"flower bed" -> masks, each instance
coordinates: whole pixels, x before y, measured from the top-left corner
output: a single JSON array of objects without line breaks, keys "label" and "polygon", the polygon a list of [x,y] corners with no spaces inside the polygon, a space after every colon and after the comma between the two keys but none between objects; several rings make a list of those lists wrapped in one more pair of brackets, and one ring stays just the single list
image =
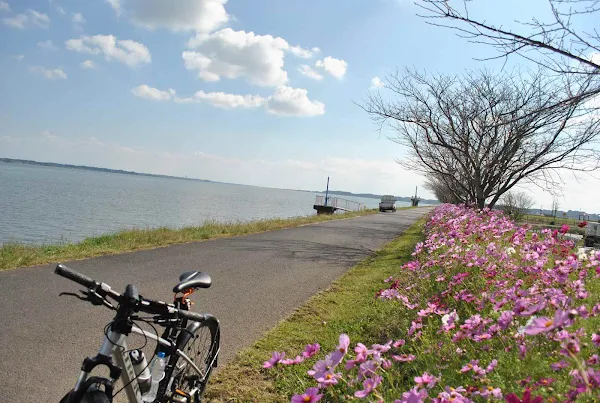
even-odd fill
[{"label": "flower bed", "polygon": [[458,402],[505,400],[509,402],[568,401],[594,402],[600,400],[600,255],[577,250],[572,242],[560,236],[569,230],[533,232],[526,227],[519,227],[500,213],[442,204],[435,210],[425,228],[426,240],[415,247],[414,260],[402,266],[398,277],[386,279],[386,287],[377,293],[378,304],[395,304],[405,312],[404,319],[383,329],[380,344],[351,344],[348,335],[342,334],[336,349],[323,357],[317,344],[307,346],[304,352],[292,358],[278,351],[265,364],[266,371],[280,371],[284,377],[288,367],[315,361],[300,384],[308,386],[291,398],[293,402],[366,400],[392,402]]}]

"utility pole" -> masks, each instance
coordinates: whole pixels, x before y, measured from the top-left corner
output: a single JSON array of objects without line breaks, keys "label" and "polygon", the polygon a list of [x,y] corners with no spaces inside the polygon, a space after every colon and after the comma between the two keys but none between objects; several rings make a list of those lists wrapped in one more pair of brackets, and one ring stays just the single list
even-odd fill
[{"label": "utility pole", "polygon": [[324,205],[327,206],[328,204],[328,193],[330,177],[327,178],[327,183],[326,192],[325,201]]}]

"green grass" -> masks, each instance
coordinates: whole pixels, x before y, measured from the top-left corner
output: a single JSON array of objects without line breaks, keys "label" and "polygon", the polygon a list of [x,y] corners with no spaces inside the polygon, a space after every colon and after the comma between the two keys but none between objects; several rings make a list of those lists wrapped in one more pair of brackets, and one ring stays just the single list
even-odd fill
[{"label": "green grass", "polygon": [[571,226],[576,226],[580,221],[577,219],[569,218],[565,218],[557,216],[556,218],[529,214],[526,214],[521,221],[531,223],[537,223],[547,225],[552,225],[551,222],[554,222],[553,226],[554,225],[562,226],[563,224],[567,224]]},{"label": "green grass", "polygon": [[327,290],[315,296],[288,318],[268,333],[251,347],[240,352],[235,360],[219,371],[210,382],[207,391],[207,400],[217,402],[287,402],[291,394],[300,392],[312,385],[305,373],[314,362],[310,360],[305,364],[285,367],[285,374],[278,370],[262,370],[262,363],[275,351],[284,351],[293,358],[308,343],[319,342],[326,351],[336,345],[340,333],[347,333],[352,340],[379,342],[398,331],[388,325],[392,323],[397,324],[406,322],[406,317],[396,304],[377,301],[373,296],[383,285],[382,281],[391,275],[397,275],[401,265],[409,260],[416,243],[422,239],[423,219],[412,226],[401,236],[342,276]]},{"label": "green grass", "polygon": [[88,238],[78,243],[67,243],[55,245],[30,245],[15,243],[8,243],[0,246],[0,270],[12,269],[19,267],[88,258],[96,256],[116,254],[138,250],[160,247],[176,244],[193,242],[217,238],[235,236],[294,227],[327,221],[355,217],[367,214],[374,214],[377,210],[363,210],[365,211],[330,215],[316,215],[284,219],[273,219],[248,222],[240,222],[222,223],[209,221],[200,226],[175,229],[164,227],[152,229],[134,229]]}]

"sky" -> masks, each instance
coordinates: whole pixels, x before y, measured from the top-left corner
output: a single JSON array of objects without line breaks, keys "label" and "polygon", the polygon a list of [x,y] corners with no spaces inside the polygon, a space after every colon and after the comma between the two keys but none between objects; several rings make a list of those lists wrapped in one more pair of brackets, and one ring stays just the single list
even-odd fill
[{"label": "sky", "polygon": [[[78,164],[281,188],[323,190],[329,175],[332,189],[411,196],[418,185],[420,196],[432,197],[422,186],[423,178],[402,168],[397,162],[407,151],[387,138],[392,131],[380,131],[359,105],[390,73],[405,67],[452,74],[475,68],[501,68],[500,62],[479,62],[474,59],[494,55],[489,48],[469,43],[446,29],[431,26],[418,16],[419,8],[410,0],[269,0],[253,1],[231,0],[0,0],[0,156],[70,164]],[[545,0],[474,1],[473,12],[512,25],[514,20],[542,13],[547,4]],[[600,183],[598,179],[564,173],[564,197],[559,198],[562,208],[600,211],[593,193]],[[537,207],[550,208],[553,196],[534,189],[524,189],[531,192]]]}]

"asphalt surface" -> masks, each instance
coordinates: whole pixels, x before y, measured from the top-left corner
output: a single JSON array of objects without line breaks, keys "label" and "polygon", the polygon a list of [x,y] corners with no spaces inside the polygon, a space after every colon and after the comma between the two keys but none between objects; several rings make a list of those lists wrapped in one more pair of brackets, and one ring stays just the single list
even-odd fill
[{"label": "asphalt surface", "polygon": [[[242,348],[248,346],[313,295],[324,289],[349,268],[400,234],[430,209],[421,208],[365,216],[353,219],[331,221],[295,228],[239,237],[214,240],[70,262],[66,262],[68,266],[97,280],[105,282],[121,292],[129,282],[138,285],[141,294],[155,299],[172,300],[171,288],[177,283],[179,274],[188,270],[201,270],[210,274],[213,281],[212,288],[198,291],[191,297],[196,301],[195,310],[214,314],[221,322],[221,366],[229,360]],[[57,296],[62,291],[77,291],[77,285],[53,273],[54,264],[0,272],[0,306],[2,328],[0,332],[0,400],[4,403],[57,402],[75,383],[83,357],[96,355],[102,339],[104,326],[110,321],[112,312],[72,298]],[[129,347],[135,347],[135,340],[130,340]]]}]

